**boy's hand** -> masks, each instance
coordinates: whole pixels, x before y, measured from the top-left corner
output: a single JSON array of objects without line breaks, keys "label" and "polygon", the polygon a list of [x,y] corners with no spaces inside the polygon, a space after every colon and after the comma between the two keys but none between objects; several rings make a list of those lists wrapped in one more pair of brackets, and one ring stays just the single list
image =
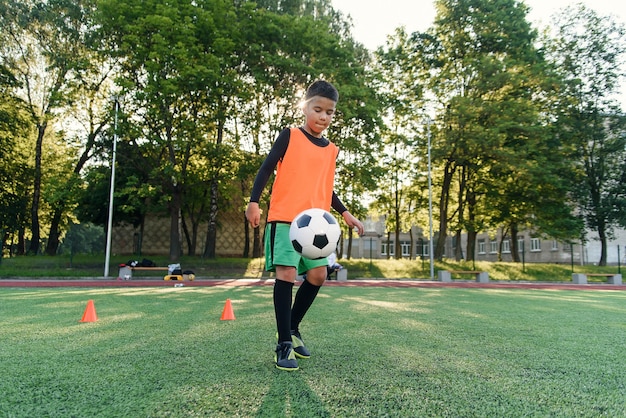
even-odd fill
[{"label": "boy's hand", "polygon": [[363,224],[348,211],[345,211],[342,215],[346,224],[352,228],[356,228],[359,236],[362,236],[364,232],[364,228]]},{"label": "boy's hand", "polygon": [[260,210],[258,202],[249,202],[249,203],[245,212],[245,216],[253,228],[259,227],[260,223]]}]

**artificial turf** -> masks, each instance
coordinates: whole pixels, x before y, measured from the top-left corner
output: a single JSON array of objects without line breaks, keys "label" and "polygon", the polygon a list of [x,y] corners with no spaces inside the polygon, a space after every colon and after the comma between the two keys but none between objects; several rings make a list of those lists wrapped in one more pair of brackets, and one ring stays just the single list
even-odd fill
[{"label": "artificial turf", "polygon": [[[626,416],[626,365],[624,346],[626,339],[626,291],[492,289],[324,287],[301,327],[303,337],[314,356],[300,362],[299,372],[276,371],[272,362],[275,335],[271,286],[253,287],[79,288],[3,288],[0,294],[0,366],[0,417],[236,417],[429,417],[546,417]],[[88,301],[93,299],[99,320],[88,323],[79,322]],[[226,300],[230,299],[237,319],[230,321],[219,320]]]}]

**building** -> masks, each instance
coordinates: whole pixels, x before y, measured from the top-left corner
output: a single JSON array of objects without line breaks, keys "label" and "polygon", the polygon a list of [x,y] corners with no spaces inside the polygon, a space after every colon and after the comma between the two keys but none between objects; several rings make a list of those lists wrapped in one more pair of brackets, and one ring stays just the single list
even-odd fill
[{"label": "building", "polygon": [[[518,234],[518,250],[520,254],[520,260],[531,263],[559,263],[596,264],[600,261],[601,247],[597,233],[588,232],[588,241],[570,244],[539,236],[528,231],[523,231]],[[353,241],[352,254],[354,258],[395,258],[395,237],[393,233],[388,235],[385,229],[384,218],[376,220],[369,218],[365,221],[366,232],[363,238],[357,238]],[[494,233],[482,233],[477,235],[475,261],[513,261],[512,248],[510,237],[502,237],[501,230]],[[412,231],[400,233],[402,257],[406,258],[429,257],[429,245],[428,234],[420,228],[413,226]],[[614,238],[607,243],[607,265],[626,265],[626,229],[617,229]],[[445,255],[452,258],[456,252],[456,237],[451,236],[446,240]],[[461,243],[463,258],[467,258],[465,251],[467,247],[467,234],[462,234]]]},{"label": "building", "polygon": [[[527,231],[521,231],[518,237],[518,246],[521,260],[528,263],[597,264],[600,259],[601,246],[596,234],[590,233],[587,242],[571,244],[545,238]],[[128,225],[114,227],[112,244],[113,254],[137,254],[140,247],[145,255],[169,255],[169,220],[149,216],[146,220],[142,234],[139,229]],[[384,216],[377,219],[369,217],[364,222],[365,234],[361,237],[354,235],[352,239],[351,257],[357,259],[376,259],[395,258],[395,235],[386,231]],[[218,221],[217,244],[217,257],[243,257],[245,238],[244,217],[240,214],[230,214],[220,214]],[[493,233],[481,233],[477,237],[475,261],[513,261],[510,237],[502,237],[501,230]],[[400,234],[400,246],[403,258],[429,258],[429,233],[415,226],[409,230]],[[607,261],[609,265],[626,264],[626,229],[616,230],[615,238],[608,242]],[[457,243],[456,237],[450,236],[446,241],[445,256],[454,258]],[[197,255],[203,254],[206,235],[206,226],[200,226]],[[462,234],[461,242],[463,258],[468,258],[464,251],[467,247],[467,234]],[[347,253],[348,241],[344,239],[339,245],[344,257]],[[183,239],[183,252],[187,255],[187,246]]]}]

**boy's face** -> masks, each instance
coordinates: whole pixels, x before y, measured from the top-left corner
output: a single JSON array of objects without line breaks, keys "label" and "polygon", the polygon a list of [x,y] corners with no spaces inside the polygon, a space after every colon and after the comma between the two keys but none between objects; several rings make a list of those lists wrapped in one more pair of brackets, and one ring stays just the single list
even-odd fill
[{"label": "boy's face", "polygon": [[320,96],[313,96],[304,106],[303,111],[306,117],[305,128],[308,132],[317,137],[321,137],[323,131],[327,129],[330,124],[335,113],[336,106],[336,102],[330,99]]}]

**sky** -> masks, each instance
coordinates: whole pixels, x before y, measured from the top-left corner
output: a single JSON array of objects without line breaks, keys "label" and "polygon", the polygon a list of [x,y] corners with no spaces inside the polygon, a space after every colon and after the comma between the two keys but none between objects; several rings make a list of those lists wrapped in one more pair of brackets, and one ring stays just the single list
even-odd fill
[{"label": "sky", "polygon": [[[356,0],[332,0],[333,7],[352,17],[354,26],[352,33],[355,39],[363,44],[369,49],[373,50],[384,44],[388,35],[392,34],[397,27],[404,26],[409,33],[416,31],[424,31],[433,24],[435,14],[434,5],[434,0],[380,0],[376,1]],[[539,28],[547,25],[552,14],[565,7],[580,2],[573,0],[524,0],[531,10],[527,18]],[[582,0],[581,2],[601,15],[613,14],[620,21],[626,23],[626,3],[622,0]]]},{"label": "sky", "polygon": [[[351,16],[353,21],[353,28],[352,33],[356,41],[361,43],[371,50],[384,45],[388,35],[392,34],[398,26],[404,26],[409,34],[415,31],[424,31],[432,25],[435,17],[434,0],[375,0],[331,0],[334,7]],[[602,16],[613,15],[617,21],[626,24],[626,1],[622,0],[523,0],[530,9],[528,20],[534,24],[536,29],[540,29],[548,25],[550,21],[550,17],[563,8],[578,3],[582,3]],[[626,108],[626,80],[622,80],[617,97],[623,108]]]}]

